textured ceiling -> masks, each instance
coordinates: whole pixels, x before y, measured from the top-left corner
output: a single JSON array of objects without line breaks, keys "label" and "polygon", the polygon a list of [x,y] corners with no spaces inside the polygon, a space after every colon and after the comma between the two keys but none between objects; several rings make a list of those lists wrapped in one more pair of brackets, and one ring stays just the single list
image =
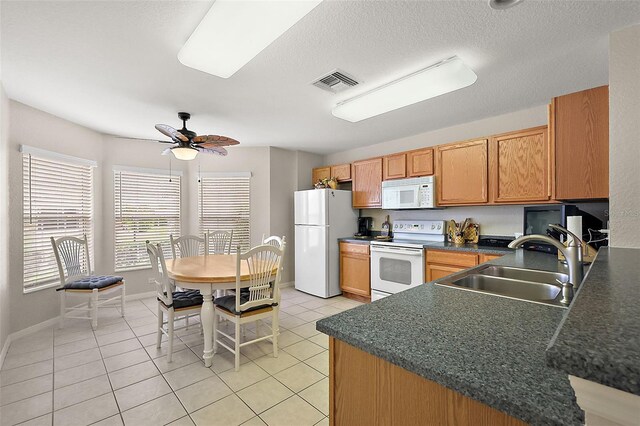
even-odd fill
[{"label": "textured ceiling", "polygon": [[[104,133],[141,138],[161,138],[153,127],[156,122],[179,126],[176,112],[182,110],[193,113],[189,127],[199,133],[223,134],[240,140],[244,146],[268,145],[325,153],[380,142],[547,103],[552,96],[608,83],[608,32],[640,22],[640,1],[526,1],[510,10],[496,11],[488,7],[486,0],[468,1],[375,2],[326,0],[228,80],[185,67],[178,62],[176,54],[213,2],[160,1],[112,2],[1,1],[2,78],[8,97]],[[478,75],[477,83],[465,89],[357,123],[350,123],[331,116],[331,108],[339,101],[452,55],[459,55]],[[338,67],[363,81],[362,85],[334,95],[309,85],[315,78]]]}]

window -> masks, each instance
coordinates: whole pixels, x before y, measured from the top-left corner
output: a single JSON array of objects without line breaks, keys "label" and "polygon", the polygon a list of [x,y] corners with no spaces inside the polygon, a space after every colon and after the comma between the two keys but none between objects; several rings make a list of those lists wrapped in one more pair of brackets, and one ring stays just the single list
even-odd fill
[{"label": "window", "polygon": [[165,171],[133,170],[117,167],[114,171],[114,185],[115,267],[116,271],[145,268],[150,266],[149,258],[146,249],[146,240],[155,243],[161,243],[165,257],[171,258],[170,235],[179,236],[181,231],[180,222],[180,176],[169,176]]},{"label": "window", "polygon": [[23,291],[28,292],[59,285],[59,274],[50,239],[66,236],[82,237],[86,234],[88,239],[91,261],[93,265],[93,169],[95,162],[48,152],[22,145],[23,162]]},{"label": "window", "polygon": [[203,175],[200,179],[198,191],[199,224],[201,233],[220,230],[225,231],[233,230],[233,250],[239,244],[242,251],[250,249],[250,173],[213,173]]}]

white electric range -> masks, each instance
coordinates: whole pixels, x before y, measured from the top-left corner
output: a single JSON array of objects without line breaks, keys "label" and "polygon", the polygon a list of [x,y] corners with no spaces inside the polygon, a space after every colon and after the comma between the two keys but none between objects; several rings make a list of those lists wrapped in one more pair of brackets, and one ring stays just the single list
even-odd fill
[{"label": "white electric range", "polygon": [[393,223],[393,241],[371,241],[371,260],[370,264],[371,280],[371,300],[374,301],[424,283],[425,279],[424,272],[425,266],[424,245],[435,242],[441,242],[445,240],[445,221],[400,220]]}]

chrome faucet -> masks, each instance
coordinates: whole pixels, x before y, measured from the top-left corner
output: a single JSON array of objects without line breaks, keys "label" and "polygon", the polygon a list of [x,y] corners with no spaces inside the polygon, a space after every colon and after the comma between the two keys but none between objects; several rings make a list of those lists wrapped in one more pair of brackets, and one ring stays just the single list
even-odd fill
[{"label": "chrome faucet", "polygon": [[577,236],[559,225],[549,224],[551,228],[567,234],[569,240],[566,247],[559,241],[546,235],[535,234],[522,236],[516,239],[509,244],[508,248],[518,248],[524,243],[530,241],[540,241],[552,245],[558,249],[565,257],[569,271],[569,277],[568,281],[562,283],[562,298],[561,303],[569,305],[573,297],[573,290],[578,288],[583,279],[582,248],[583,241]]}]

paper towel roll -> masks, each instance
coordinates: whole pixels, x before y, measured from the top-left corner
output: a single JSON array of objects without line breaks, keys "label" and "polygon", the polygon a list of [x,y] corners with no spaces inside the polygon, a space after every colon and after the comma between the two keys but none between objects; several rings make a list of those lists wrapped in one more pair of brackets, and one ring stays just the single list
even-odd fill
[{"label": "paper towel roll", "polygon": [[[568,216],[567,219],[567,229],[574,234],[579,237],[582,238],[582,216]],[[574,238],[570,237],[569,236],[568,241],[570,242]]]}]

